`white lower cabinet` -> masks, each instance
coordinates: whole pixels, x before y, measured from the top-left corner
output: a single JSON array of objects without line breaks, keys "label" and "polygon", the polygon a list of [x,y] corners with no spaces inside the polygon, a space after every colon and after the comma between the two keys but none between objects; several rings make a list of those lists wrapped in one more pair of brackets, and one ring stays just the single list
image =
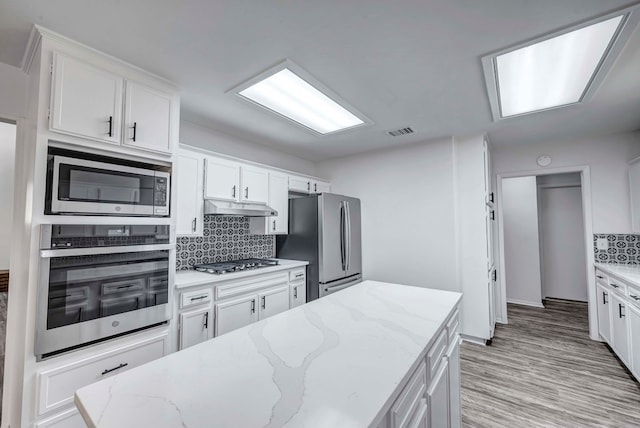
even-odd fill
[{"label": "white lower cabinet", "polygon": [[74,394],[77,389],[111,376],[160,358],[167,353],[169,332],[163,331],[132,343],[127,343],[97,354],[90,354],[73,360],[69,360],[56,366],[51,366],[38,372],[37,377],[38,393],[37,397],[36,414],[37,421],[34,425],[38,427],[81,427],[85,426],[74,405]]},{"label": "white lower cabinet", "polygon": [[306,303],[306,283],[303,279],[303,281],[292,282],[290,285],[290,304],[292,308],[299,306]]},{"label": "white lower cabinet", "polygon": [[611,345],[618,356],[628,367],[629,365],[629,343],[628,338],[627,311],[627,305],[624,299],[615,293],[611,293],[611,330],[612,334],[611,341]]},{"label": "white lower cabinet", "polygon": [[34,426],[36,428],[85,428],[87,426],[79,412],[78,412],[75,407],[71,409],[56,415],[40,422],[35,423]]},{"label": "white lower cabinet", "polygon": [[449,378],[448,361],[444,359],[440,368],[431,383],[427,394],[428,420],[428,426],[431,428],[448,428],[450,420],[449,407],[450,396],[449,393]]},{"label": "white lower cabinet", "polygon": [[597,300],[598,322],[598,328],[599,334],[607,343],[611,344],[611,302],[610,291],[602,285],[598,283],[597,286]]},{"label": "white lower cabinet", "polygon": [[259,319],[261,320],[266,318],[288,310],[290,306],[289,295],[289,286],[287,285],[269,290],[264,292],[259,295],[260,302]]},{"label": "white lower cabinet", "polygon": [[228,332],[245,326],[257,321],[256,304],[257,298],[256,294],[247,296],[215,304],[215,335],[218,336]]},{"label": "white lower cabinet", "polygon": [[398,397],[377,427],[381,428],[461,428],[460,365],[460,342],[458,330],[459,322],[459,314],[456,310],[446,323],[447,327],[440,332],[423,359],[404,385]]},{"label": "white lower cabinet", "polygon": [[448,366],[449,397],[450,428],[460,428],[462,423],[461,392],[461,376],[460,353],[460,346],[459,339],[456,335],[454,342],[450,344],[449,349],[446,355]]},{"label": "white lower cabinet", "polygon": [[205,341],[212,337],[213,327],[213,314],[209,306],[186,312],[180,314],[179,321],[180,336],[179,349],[184,349]]},{"label": "white lower cabinet", "polygon": [[635,375],[636,379],[640,379],[640,307],[636,308],[634,305],[629,305],[628,308],[629,327],[630,349],[630,367],[633,374]]}]

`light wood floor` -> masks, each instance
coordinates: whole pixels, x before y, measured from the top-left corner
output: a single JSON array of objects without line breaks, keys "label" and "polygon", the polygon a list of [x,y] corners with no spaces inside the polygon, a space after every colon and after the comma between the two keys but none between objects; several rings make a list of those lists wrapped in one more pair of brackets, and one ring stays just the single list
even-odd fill
[{"label": "light wood floor", "polygon": [[464,342],[461,352],[463,427],[640,427],[640,387],[606,345],[588,339],[587,304],[546,299],[544,309],[509,304],[508,308],[509,324],[497,326],[492,345],[485,347]]}]

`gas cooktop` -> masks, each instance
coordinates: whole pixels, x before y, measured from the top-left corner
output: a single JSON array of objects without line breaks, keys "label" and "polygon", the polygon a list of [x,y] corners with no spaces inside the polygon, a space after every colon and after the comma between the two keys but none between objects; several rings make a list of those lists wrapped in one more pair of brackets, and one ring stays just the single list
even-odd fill
[{"label": "gas cooktop", "polygon": [[240,271],[257,269],[265,267],[274,266],[279,264],[278,260],[252,258],[250,259],[244,259],[240,260],[223,262],[206,264],[194,265],[194,269],[199,272],[204,272],[214,274],[221,274],[233,272],[240,272]]}]

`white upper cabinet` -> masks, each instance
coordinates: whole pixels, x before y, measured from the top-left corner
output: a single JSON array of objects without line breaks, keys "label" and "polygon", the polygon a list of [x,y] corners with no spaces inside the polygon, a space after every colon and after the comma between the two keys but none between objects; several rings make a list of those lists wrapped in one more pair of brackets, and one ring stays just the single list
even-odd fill
[{"label": "white upper cabinet", "polygon": [[181,150],[178,155],[177,160],[177,167],[174,174],[176,183],[177,195],[176,220],[176,234],[184,236],[201,236],[203,228],[203,185],[204,159],[202,155],[192,152]]},{"label": "white upper cabinet", "polygon": [[240,164],[236,162],[224,159],[212,157],[205,157],[205,186],[204,190],[205,198],[239,202],[239,196],[241,191],[240,186]]},{"label": "white upper cabinet", "polygon": [[148,151],[164,155],[172,153],[176,123],[179,100],[176,94],[162,91],[151,86],[157,82],[160,88],[169,88],[149,77],[149,85],[130,80],[125,76],[110,72],[101,68],[55,51],[52,70],[52,86],[49,127],[51,131],[62,133],[86,139]]},{"label": "white upper cabinet", "polygon": [[312,194],[325,193],[330,191],[330,183],[325,181],[314,179],[309,177],[290,175],[289,178],[289,191],[299,193],[308,194]]},{"label": "white upper cabinet", "polygon": [[170,126],[172,97],[168,94],[161,92],[142,84],[126,81],[126,87],[125,120],[124,129],[123,144],[131,147],[163,153],[171,153],[171,133]]},{"label": "white upper cabinet", "polygon": [[50,130],[106,143],[120,144],[121,140],[122,98],[124,81],[122,77],[64,55],[54,52],[50,122]]},{"label": "white upper cabinet", "polygon": [[242,165],[241,168],[241,181],[242,191],[240,194],[240,198],[241,202],[259,203],[267,204],[268,201],[269,191],[268,171],[258,167]]},{"label": "white upper cabinet", "polygon": [[279,215],[275,216],[262,218],[258,217],[251,218],[250,223],[251,234],[288,234],[288,175],[278,172],[268,172],[268,206],[276,210]]}]

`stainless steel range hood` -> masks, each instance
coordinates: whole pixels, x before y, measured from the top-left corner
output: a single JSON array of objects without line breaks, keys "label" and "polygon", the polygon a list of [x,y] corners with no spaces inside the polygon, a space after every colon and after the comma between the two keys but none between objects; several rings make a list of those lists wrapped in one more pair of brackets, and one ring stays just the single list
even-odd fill
[{"label": "stainless steel range hood", "polygon": [[251,217],[260,217],[277,216],[278,214],[276,210],[264,204],[231,202],[205,199],[204,214],[207,215],[225,215]]}]

